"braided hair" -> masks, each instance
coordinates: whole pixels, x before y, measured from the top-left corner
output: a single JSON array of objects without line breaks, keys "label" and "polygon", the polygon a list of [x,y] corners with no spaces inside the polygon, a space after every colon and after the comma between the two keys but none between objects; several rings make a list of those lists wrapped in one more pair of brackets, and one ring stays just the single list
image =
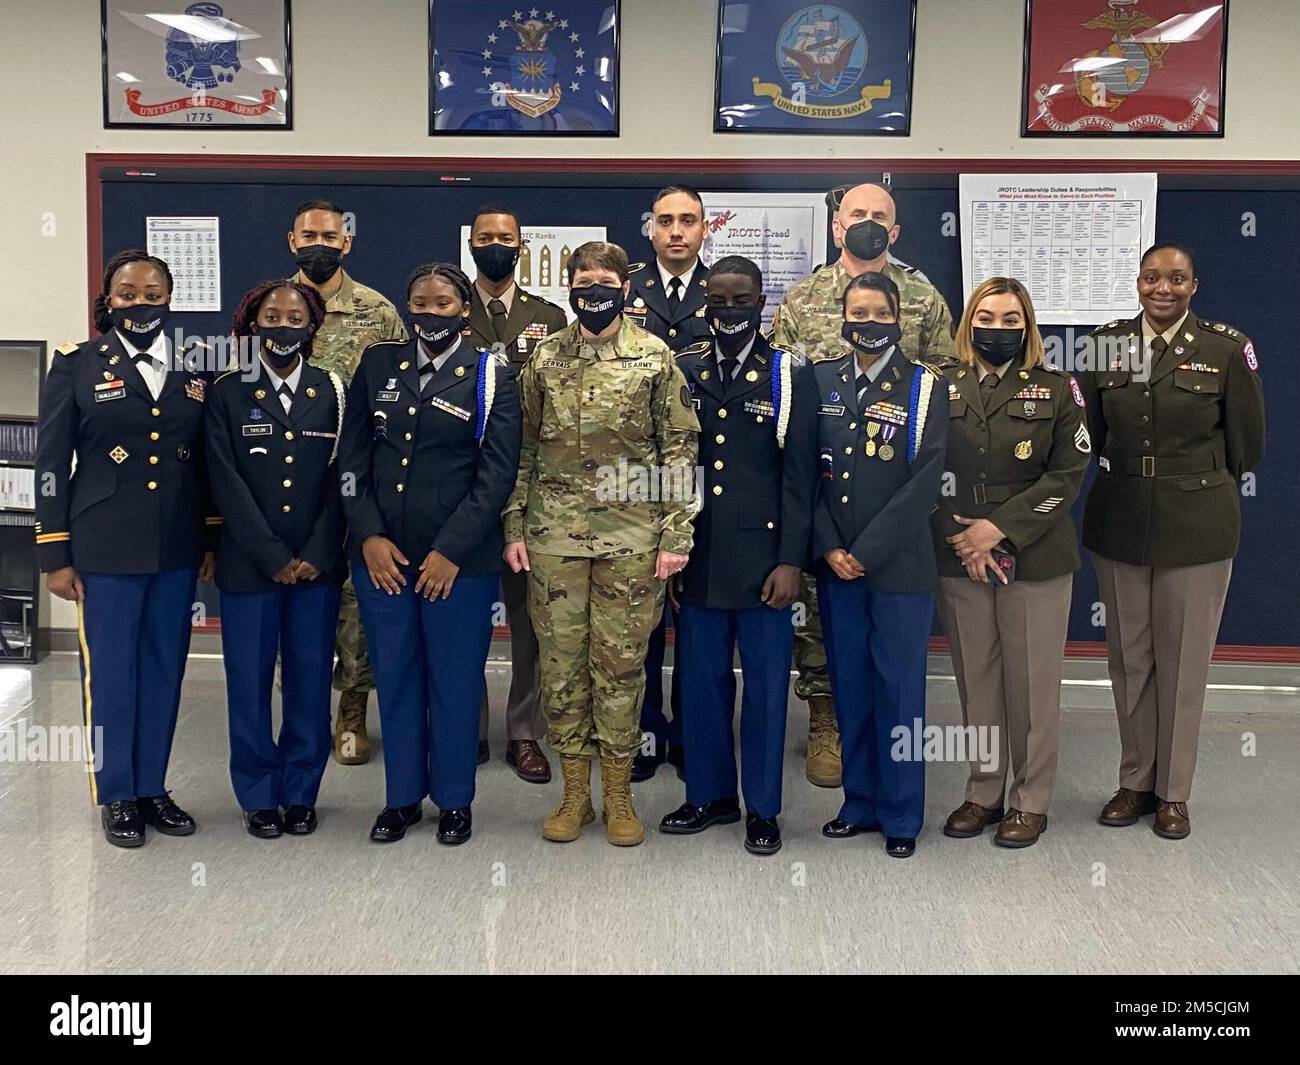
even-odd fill
[{"label": "braided hair", "polygon": [[[325,302],[317,290],[310,286],[288,279],[274,279],[264,281],[256,285],[244,295],[235,310],[232,322],[232,335],[236,337],[252,336],[262,303],[271,292],[281,289],[296,291],[306,302],[313,339],[326,318]],[[310,344],[306,353],[310,356]]]},{"label": "braided hair", "polygon": [[453,287],[463,302],[468,306],[472,299],[472,284],[468,276],[456,265],[449,263],[435,263],[431,262],[418,265],[407,279],[406,292],[408,303],[412,289],[417,282],[430,278],[434,278],[444,281]]},{"label": "braided hair", "polygon": [[167,263],[160,258],[151,255],[141,249],[127,249],[114,254],[105,265],[100,295],[96,296],[93,306],[94,327],[103,335],[113,328],[108,299],[114,275],[122,267],[132,263],[143,262],[157,269],[165,279],[169,297],[174,288],[174,281]]}]

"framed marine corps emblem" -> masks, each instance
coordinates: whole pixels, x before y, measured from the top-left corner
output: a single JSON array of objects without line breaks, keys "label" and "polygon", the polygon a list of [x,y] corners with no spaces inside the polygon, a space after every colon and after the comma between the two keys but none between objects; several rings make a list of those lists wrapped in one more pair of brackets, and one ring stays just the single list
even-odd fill
[{"label": "framed marine corps emblem", "polygon": [[907,135],[910,129],[916,0],[840,0],[836,3],[791,2],[787,0],[720,0],[715,83],[715,132],[736,132]]},{"label": "framed marine corps emblem", "polygon": [[543,4],[513,0],[429,0],[430,133],[529,135],[618,135],[619,126],[619,76],[620,0],[549,0]]},{"label": "framed marine corps emblem", "polygon": [[1027,136],[1222,136],[1228,9],[1228,0],[1027,0],[1021,132]]},{"label": "framed marine corps emblem", "polygon": [[104,128],[292,129],[290,0],[152,0],[137,10],[100,0]]}]

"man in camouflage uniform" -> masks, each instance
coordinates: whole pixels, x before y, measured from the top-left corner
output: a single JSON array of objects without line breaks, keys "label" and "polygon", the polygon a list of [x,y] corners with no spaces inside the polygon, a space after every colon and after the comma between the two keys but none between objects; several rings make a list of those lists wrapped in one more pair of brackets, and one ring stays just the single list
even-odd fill
[{"label": "man in camouflage uniform", "polygon": [[[351,278],[339,263],[352,247],[353,236],[342,209],[330,200],[309,200],[298,207],[287,242],[300,268],[293,280],[314,287],[326,302],[326,319],[313,341],[311,364],[323,370],[335,372],[349,385],[364,350],[374,342],[407,340],[399,312],[385,296]],[[341,693],[335,729],[335,758],[341,765],[365,764],[371,756],[365,722],[368,698],[374,684],[354,590],[350,578],[343,585],[336,645],[337,658],[332,686]]]},{"label": "man in camouflage uniform", "polygon": [[[868,183],[847,190],[840,200],[831,224],[834,241],[842,253],[837,261],[790,287],[774,318],[771,342],[776,347],[800,351],[814,362],[841,356],[846,348],[841,336],[843,294],[853,276],[873,270],[892,279],[900,291],[901,351],[915,361],[933,364],[954,355],[952,317],[943,296],[916,270],[890,259],[889,249],[900,233],[895,202],[885,187]],[[802,596],[806,605],[805,624],[796,631],[795,658],[797,672],[795,694],[809,703],[810,716],[806,774],[811,783],[825,787],[841,786],[840,745],[813,578],[804,574]]]},{"label": "man in camouflage uniform", "polygon": [[529,605],[540,647],[542,705],[548,723],[547,742],[560,756],[564,790],[562,802],[543,823],[545,839],[573,841],[594,817],[590,792],[590,760],[600,757],[607,839],[616,845],[636,845],[645,834],[631,802],[631,762],[641,741],[639,714],[644,691],[643,669],[648,640],[663,608],[666,579],[683,568],[692,545],[692,523],[698,508],[695,483],[699,425],[670,348],[620,314],[629,287],[626,254],[615,245],[595,241],[577,248],[567,266],[578,320],[540,344],[521,373],[520,390],[524,421],[522,452],[516,488],[503,514],[507,561],[513,571],[530,570]]}]

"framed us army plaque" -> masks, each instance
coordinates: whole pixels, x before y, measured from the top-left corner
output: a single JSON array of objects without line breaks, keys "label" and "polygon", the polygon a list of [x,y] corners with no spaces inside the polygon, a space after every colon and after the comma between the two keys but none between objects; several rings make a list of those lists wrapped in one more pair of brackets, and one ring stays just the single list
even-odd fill
[{"label": "framed us army plaque", "polygon": [[1228,0],[1027,0],[1021,132],[1026,136],[1222,136],[1228,12]]},{"label": "framed us army plaque", "polygon": [[905,135],[910,131],[916,0],[841,0],[837,3],[811,3],[782,0],[719,0],[714,129],[718,132],[738,132]]},{"label": "framed us army plaque", "polygon": [[148,0],[147,5],[133,0],[101,0],[103,103],[105,128],[292,129],[290,0]]},{"label": "framed us army plaque", "polygon": [[529,135],[617,136],[619,128],[619,82],[620,0],[550,0],[546,3],[514,0],[429,0],[430,133]]}]

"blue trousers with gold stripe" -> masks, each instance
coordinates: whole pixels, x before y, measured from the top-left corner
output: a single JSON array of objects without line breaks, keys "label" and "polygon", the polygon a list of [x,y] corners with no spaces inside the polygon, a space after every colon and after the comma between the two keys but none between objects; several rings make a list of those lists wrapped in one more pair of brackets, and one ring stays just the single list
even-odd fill
[{"label": "blue trousers with gold stripe", "polygon": [[[314,806],[331,750],[330,707],[334,645],[341,591],[339,586],[304,582],[261,592],[221,592],[223,662],[225,667],[230,739],[231,780],[240,808],[249,811],[296,805]],[[273,734],[271,701],[277,652],[281,661],[282,722],[278,738]]]},{"label": "blue trousers with gold stripe", "polygon": [[913,751],[912,735],[917,721],[924,722],[928,640],[934,612],[933,593],[895,593],[873,589],[864,577],[847,582],[819,566],[817,591],[836,714],[841,737],[844,802],[838,817],[856,826],[878,828],[887,836],[915,839],[923,825],[925,776],[923,760],[894,758],[896,726],[907,727],[906,752]]},{"label": "blue trousers with gold stripe", "polygon": [[196,569],[184,568],[153,574],[110,574],[80,572],[85,594],[78,610],[84,721],[88,729],[92,758],[99,768],[91,774],[92,801],[100,805],[163,794],[190,640]]},{"label": "blue trousers with gold stripe", "polygon": [[352,576],[369,648],[380,711],[386,784],[386,806],[414,805],[427,795],[442,810],[469,807],[474,799],[479,713],[484,684],[484,669],[492,635],[492,610],[499,584],[497,575],[457,577],[447,598],[432,601],[413,592],[420,571],[412,565],[403,570],[407,582],[396,596],[375,588],[364,565],[353,564]]},{"label": "blue trousers with gold stripe", "polygon": [[653,735],[655,741],[654,754],[662,759],[668,746],[685,748],[686,744],[683,736],[682,683],[679,658],[672,672],[670,694],[671,720],[664,713],[663,665],[666,653],[666,634],[672,610],[671,604],[665,601],[663,614],[648,643],[645,665],[646,684],[640,719],[641,733]]},{"label": "blue trousers with gold stripe", "polygon": [[739,645],[743,684],[740,715],[741,761],[741,789],[747,811],[765,818],[776,818],[781,808],[783,757],[794,633],[790,610],[776,610],[763,606],[740,610],[715,609],[682,605],[678,615],[675,671],[682,675],[682,730],[687,758],[685,768],[687,802],[698,805],[738,796],[733,726],[736,681],[732,666],[734,648]]}]

